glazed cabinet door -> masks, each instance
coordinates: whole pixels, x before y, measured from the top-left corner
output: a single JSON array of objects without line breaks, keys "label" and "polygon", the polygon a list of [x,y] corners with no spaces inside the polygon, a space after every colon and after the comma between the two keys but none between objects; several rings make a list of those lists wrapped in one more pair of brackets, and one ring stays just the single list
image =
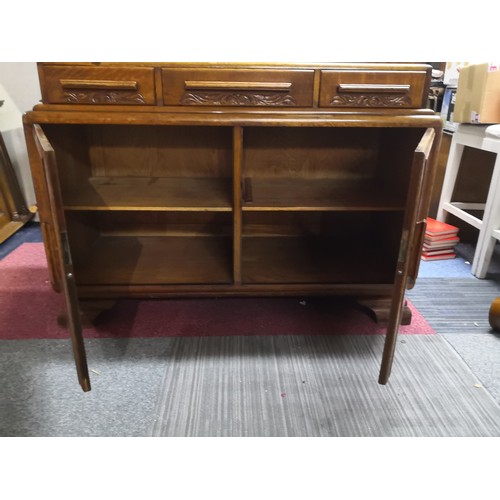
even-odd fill
[{"label": "glazed cabinet door", "polygon": [[83,339],[76,286],[63,209],[62,199],[54,150],[39,125],[35,124],[32,129],[33,138],[45,178],[50,212],[50,222],[53,227],[53,237],[49,243],[55,247],[53,253],[59,257],[55,263],[58,272],[61,278],[61,286],[66,305],[68,321],[79,383],[84,391],[90,391],[90,382]]},{"label": "glazed cabinet door", "polygon": [[409,280],[413,280],[411,273],[415,266],[415,259],[420,257],[415,253],[422,242],[422,229],[425,233],[425,223],[419,220],[422,196],[425,191],[425,180],[428,179],[427,171],[431,166],[429,161],[434,144],[436,133],[434,129],[428,128],[425,132],[414,152],[411,170],[411,176],[408,194],[396,272],[389,323],[385,343],[379,378],[379,384],[386,384],[390,375],[394,355],[397,336],[402,314],[406,288]]}]

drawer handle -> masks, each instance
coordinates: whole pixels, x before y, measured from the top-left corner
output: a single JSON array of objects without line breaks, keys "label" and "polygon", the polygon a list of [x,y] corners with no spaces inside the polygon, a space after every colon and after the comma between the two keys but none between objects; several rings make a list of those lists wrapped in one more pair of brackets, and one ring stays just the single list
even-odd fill
[{"label": "drawer handle", "polygon": [[118,90],[138,90],[138,81],[123,81],[101,80],[91,80],[61,79],[60,83],[63,89],[95,89]]},{"label": "drawer handle", "polygon": [[410,90],[410,85],[401,85],[379,84],[339,84],[337,88],[339,93],[381,93],[402,94],[407,94]]},{"label": "drawer handle", "polygon": [[244,90],[253,91],[257,90],[266,91],[289,91],[293,84],[289,82],[243,82],[221,81],[185,81],[184,84],[186,90]]}]

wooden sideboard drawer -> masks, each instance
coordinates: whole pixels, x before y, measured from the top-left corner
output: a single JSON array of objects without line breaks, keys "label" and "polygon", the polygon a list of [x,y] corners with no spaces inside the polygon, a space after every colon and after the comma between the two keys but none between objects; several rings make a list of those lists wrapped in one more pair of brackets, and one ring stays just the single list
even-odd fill
[{"label": "wooden sideboard drawer", "polygon": [[427,71],[371,71],[365,70],[355,71],[333,70],[322,70],[321,74],[320,95],[319,103],[320,107],[351,108],[424,108],[427,97],[425,94]]},{"label": "wooden sideboard drawer", "polygon": [[314,70],[273,70],[219,69],[162,69],[163,91],[164,105],[244,106],[310,107],[313,102],[313,92]]},{"label": "wooden sideboard drawer", "polygon": [[154,75],[154,68],[132,67],[98,67],[45,65],[43,69],[42,92],[44,102],[58,104],[62,103],[75,104],[108,104],[131,105],[156,105]]}]

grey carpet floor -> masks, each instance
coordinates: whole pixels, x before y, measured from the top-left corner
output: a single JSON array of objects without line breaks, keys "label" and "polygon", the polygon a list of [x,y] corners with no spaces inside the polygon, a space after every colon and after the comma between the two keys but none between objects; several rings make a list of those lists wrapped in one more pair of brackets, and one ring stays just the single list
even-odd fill
[{"label": "grey carpet floor", "polygon": [[472,372],[476,375],[482,384],[490,393],[500,406],[500,333],[493,334],[472,334],[466,335],[444,334],[443,336],[470,368]]},{"label": "grey carpet floor", "polygon": [[466,334],[475,333],[487,333],[491,331],[488,320],[488,313],[492,300],[500,295],[500,282],[466,278],[423,278],[418,280],[413,290],[407,291],[407,296],[432,327],[439,333],[462,333]]},{"label": "grey carpet floor", "polygon": [[69,341],[57,340],[0,341],[0,436],[146,436],[152,423],[152,417],[165,365],[165,351],[172,339],[94,339],[85,341],[93,390],[85,394],[80,388],[77,379]]},{"label": "grey carpet floor", "polygon": [[[0,436],[144,436],[151,432],[155,425],[157,433],[165,415],[158,412],[157,399],[165,396],[163,389],[168,380],[163,378],[171,368],[170,360],[175,349],[175,339],[87,340],[93,390],[85,395],[77,385],[71,350],[67,341],[54,340],[32,341],[0,341]],[[457,275],[455,267],[449,272],[440,268],[461,263],[453,261],[423,263],[422,272],[415,289],[408,292],[408,296],[435,329],[455,350],[471,369],[484,388],[473,387],[473,397],[486,389],[500,405],[500,334],[491,333],[486,317],[492,299],[500,295],[500,266],[490,266],[490,281],[478,280],[469,274],[469,268]],[[393,376],[388,387],[392,390],[397,379]],[[500,245],[497,245],[496,254],[500,264]],[[400,388],[398,394],[405,394],[405,388]],[[396,357],[396,366],[400,363],[399,353]],[[398,352],[405,344],[398,343]],[[282,404],[290,394],[284,394]],[[465,279],[453,278],[463,274]]]},{"label": "grey carpet floor", "polygon": [[373,436],[378,435],[462,435],[485,436],[500,435],[500,409],[484,386],[476,387],[478,380],[443,337],[434,336],[407,336],[399,338],[393,374],[387,387],[376,383],[383,341],[383,337],[237,337],[137,339],[94,339],[86,341],[93,391],[83,394],[77,382],[69,341],[59,340],[0,341],[0,436],[82,436],[299,435],[318,436],[353,435]]},{"label": "grey carpet floor", "polygon": [[155,436],[449,436],[500,436],[500,408],[444,338],[424,335],[400,337],[392,376],[388,386],[380,386],[376,381],[384,340],[381,336],[282,337],[224,337],[175,339],[171,347],[151,433]]},{"label": "grey carpet floor", "polygon": [[489,325],[488,316],[490,306],[493,299],[500,295],[500,282],[488,280],[481,280],[473,278],[424,278],[417,280],[415,288],[407,292],[408,297],[439,335],[443,335],[467,364],[479,378],[481,382],[490,392],[500,405],[500,333],[494,332]]}]

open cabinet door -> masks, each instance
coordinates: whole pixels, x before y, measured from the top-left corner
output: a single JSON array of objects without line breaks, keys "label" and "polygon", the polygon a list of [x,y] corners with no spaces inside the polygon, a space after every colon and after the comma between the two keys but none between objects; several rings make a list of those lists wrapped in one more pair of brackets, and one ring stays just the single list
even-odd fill
[{"label": "open cabinet door", "polygon": [[420,252],[419,247],[422,243],[422,239],[425,232],[425,221],[419,220],[421,201],[424,190],[424,182],[427,177],[426,172],[429,166],[429,157],[432,150],[436,134],[434,129],[430,128],[425,132],[414,153],[412,166],[410,183],[397,265],[392,302],[379,377],[379,384],[386,384],[390,375],[395,349],[397,336],[401,320],[405,291],[409,280],[414,280],[415,264],[417,258],[416,251]]},{"label": "open cabinet door", "polygon": [[79,383],[84,391],[90,391],[90,382],[82,332],[77,293],[66,228],[55,154],[41,127],[35,123],[33,127],[33,137],[45,176],[50,207],[50,221],[53,226],[54,237],[50,243],[56,246],[56,254],[60,256],[56,264],[61,277],[62,287],[67,310],[68,324],[70,332]]},{"label": "open cabinet door", "polygon": [[437,162],[437,155],[440,149],[442,134],[435,134],[427,137],[428,144],[420,143],[421,153],[425,155],[426,171],[425,190],[421,193],[419,203],[419,209],[416,222],[415,235],[413,239],[409,266],[408,277],[406,285],[407,289],[412,289],[415,284],[418,274],[421,261],[421,255],[426,231],[427,221],[431,200]]}]

